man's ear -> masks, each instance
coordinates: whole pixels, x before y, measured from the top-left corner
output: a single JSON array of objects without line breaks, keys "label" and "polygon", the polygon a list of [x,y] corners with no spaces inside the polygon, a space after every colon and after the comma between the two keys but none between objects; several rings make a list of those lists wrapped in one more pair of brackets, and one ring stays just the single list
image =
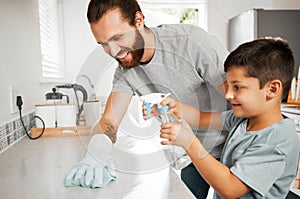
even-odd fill
[{"label": "man's ear", "polygon": [[143,28],[144,26],[144,16],[142,12],[138,11],[135,13],[135,27],[138,28]]},{"label": "man's ear", "polygon": [[282,83],[281,81],[276,79],[277,80],[273,80],[268,83],[267,82],[266,93],[266,97],[269,99],[271,99],[277,96],[282,94]]}]

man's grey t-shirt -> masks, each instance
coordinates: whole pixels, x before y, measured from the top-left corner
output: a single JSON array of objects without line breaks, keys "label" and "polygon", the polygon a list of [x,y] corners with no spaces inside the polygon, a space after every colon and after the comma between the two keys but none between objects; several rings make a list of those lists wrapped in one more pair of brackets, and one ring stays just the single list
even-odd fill
[{"label": "man's grey t-shirt", "polygon": [[[287,118],[280,121],[259,131],[246,131],[248,120],[246,119],[235,117],[232,111],[227,111],[222,113],[222,119],[225,129],[228,129],[229,135],[224,147],[223,153],[220,161],[228,167],[229,167],[231,172],[253,190],[238,198],[249,199],[256,199],[261,198],[270,199],[285,198],[295,177],[298,166],[299,148],[299,139],[292,120]],[[222,198],[216,194],[214,198],[218,199]]]},{"label": "man's grey t-shirt", "polygon": [[[132,94],[143,95],[151,93],[171,93],[171,97],[183,103],[189,104],[203,111],[223,111],[227,109],[228,105],[225,99],[213,88],[222,85],[225,80],[225,73],[223,67],[224,62],[228,53],[224,46],[219,42],[217,38],[198,27],[189,25],[178,24],[176,25],[163,25],[159,27],[151,29],[155,36],[155,52],[153,57],[149,63],[129,69],[125,69],[121,66],[117,67],[114,78],[112,92],[124,92]],[[208,151],[217,158],[219,158],[226,137],[226,133],[213,130],[197,130],[197,137],[201,140]]]}]

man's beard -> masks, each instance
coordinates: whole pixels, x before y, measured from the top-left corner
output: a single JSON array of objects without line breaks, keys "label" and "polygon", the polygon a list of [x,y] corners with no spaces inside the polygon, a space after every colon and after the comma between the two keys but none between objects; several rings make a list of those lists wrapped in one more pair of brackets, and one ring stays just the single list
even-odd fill
[{"label": "man's beard", "polygon": [[135,37],[135,44],[134,42],[132,50],[128,53],[132,55],[132,60],[128,61],[121,62],[118,58],[117,60],[122,67],[127,68],[132,68],[140,64],[142,57],[144,53],[144,40],[142,36],[139,32],[137,29],[135,32],[136,36]]}]

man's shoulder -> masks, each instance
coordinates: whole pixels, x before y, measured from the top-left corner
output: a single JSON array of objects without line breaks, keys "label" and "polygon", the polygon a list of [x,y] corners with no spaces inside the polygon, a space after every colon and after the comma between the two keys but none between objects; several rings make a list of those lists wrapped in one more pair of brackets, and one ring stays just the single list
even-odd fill
[{"label": "man's shoulder", "polygon": [[206,32],[203,29],[197,26],[192,25],[188,24],[162,24],[156,27],[156,28],[158,32],[172,32],[178,34],[187,35],[185,34],[190,34],[194,31],[202,31]]},{"label": "man's shoulder", "polygon": [[173,42],[180,42],[193,41],[189,43],[191,44],[200,44],[207,41],[204,40],[210,40],[211,35],[207,32],[201,28],[193,25],[187,24],[163,24],[159,26],[154,28],[151,28],[159,41],[163,42],[166,40],[167,42],[171,42],[173,38]]},{"label": "man's shoulder", "polygon": [[198,27],[193,25],[187,24],[160,24],[162,25],[158,25],[157,28],[164,29],[179,30],[190,29],[194,28],[198,28]]}]

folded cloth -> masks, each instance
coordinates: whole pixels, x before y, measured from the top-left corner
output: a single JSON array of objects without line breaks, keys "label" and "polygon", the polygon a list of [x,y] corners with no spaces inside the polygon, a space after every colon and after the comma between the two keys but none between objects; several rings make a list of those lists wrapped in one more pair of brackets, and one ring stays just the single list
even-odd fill
[{"label": "folded cloth", "polygon": [[67,187],[73,187],[78,186],[90,188],[98,188],[103,187],[109,184],[112,180],[116,180],[117,176],[116,168],[113,162],[112,155],[112,143],[110,139],[106,135],[102,134],[97,134],[92,137],[89,143],[85,157],[68,173],[64,180],[64,185]]}]

